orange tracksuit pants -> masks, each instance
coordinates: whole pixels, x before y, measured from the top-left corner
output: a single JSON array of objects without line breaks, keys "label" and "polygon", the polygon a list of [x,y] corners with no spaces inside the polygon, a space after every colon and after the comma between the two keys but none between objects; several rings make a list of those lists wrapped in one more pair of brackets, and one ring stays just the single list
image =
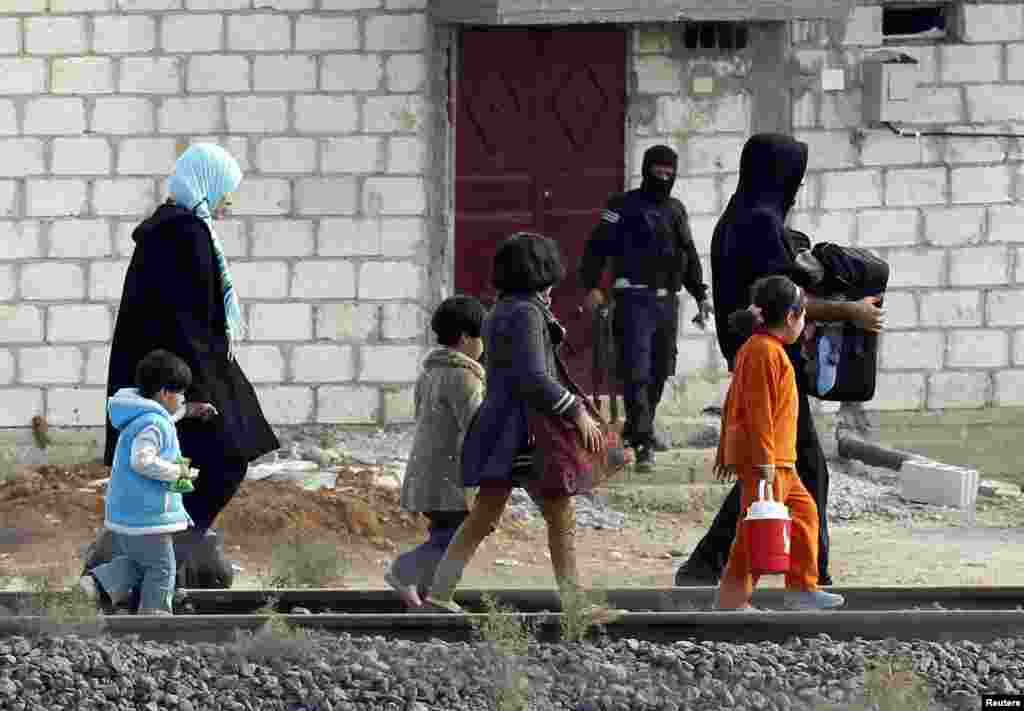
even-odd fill
[{"label": "orange tracksuit pants", "polygon": [[[792,467],[777,467],[773,487],[773,498],[788,507],[791,520],[791,538],[790,569],[785,576],[785,589],[796,591],[816,591],[818,576],[818,517],[817,506]],[[747,528],[741,520],[720,585],[718,606],[723,609],[737,609],[749,604],[758,577],[751,572]],[[747,473],[741,476],[741,516],[745,517],[750,505],[757,500],[759,476],[755,473]]]}]

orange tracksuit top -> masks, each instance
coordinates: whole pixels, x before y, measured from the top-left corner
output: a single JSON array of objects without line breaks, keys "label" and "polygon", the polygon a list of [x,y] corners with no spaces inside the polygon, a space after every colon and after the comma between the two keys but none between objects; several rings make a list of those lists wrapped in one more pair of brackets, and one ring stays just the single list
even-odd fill
[{"label": "orange tracksuit top", "polygon": [[794,369],[781,341],[773,335],[755,332],[738,351],[732,380],[723,410],[723,422],[718,463],[734,466],[738,477],[748,476],[757,465],[794,468],[796,460],[796,440],[799,403]]}]

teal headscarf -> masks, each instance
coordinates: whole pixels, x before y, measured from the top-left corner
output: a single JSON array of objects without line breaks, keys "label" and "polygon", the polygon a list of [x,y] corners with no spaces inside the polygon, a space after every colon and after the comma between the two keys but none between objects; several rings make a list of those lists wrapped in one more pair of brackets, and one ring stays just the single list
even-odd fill
[{"label": "teal headscarf", "polygon": [[234,357],[234,342],[242,336],[243,326],[241,311],[224,252],[213,225],[212,212],[222,198],[237,189],[242,179],[242,172],[236,160],[223,148],[215,144],[201,143],[190,146],[176,161],[174,172],[168,182],[169,193],[176,204],[193,212],[206,223],[210,230],[212,243],[221,277],[229,345],[229,357]]}]

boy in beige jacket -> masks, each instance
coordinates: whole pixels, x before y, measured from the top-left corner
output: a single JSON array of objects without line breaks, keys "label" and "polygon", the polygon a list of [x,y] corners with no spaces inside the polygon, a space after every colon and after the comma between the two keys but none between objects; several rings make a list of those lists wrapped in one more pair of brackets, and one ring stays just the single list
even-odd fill
[{"label": "boy in beige jacket", "polygon": [[463,439],[472,418],[483,399],[485,372],[479,360],[483,352],[481,331],[486,309],[477,299],[466,296],[455,296],[443,301],[433,315],[431,324],[440,345],[426,356],[415,391],[416,432],[402,487],[401,505],[404,510],[422,513],[430,520],[428,541],[398,557],[385,574],[385,581],[396,591],[407,606],[416,608],[422,606],[421,595],[428,587],[451,539],[468,514],[466,495],[460,472],[459,461]]}]

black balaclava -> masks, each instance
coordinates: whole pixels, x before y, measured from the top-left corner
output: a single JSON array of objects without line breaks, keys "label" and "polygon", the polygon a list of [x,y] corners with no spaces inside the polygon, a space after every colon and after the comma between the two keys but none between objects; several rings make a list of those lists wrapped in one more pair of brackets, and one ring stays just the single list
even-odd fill
[{"label": "black balaclava", "polygon": [[[678,165],[678,156],[672,148],[664,145],[656,145],[646,151],[643,158],[642,171],[643,180],[640,189],[650,194],[658,200],[665,200],[670,196],[675,180],[675,175]],[[670,165],[673,169],[673,178],[666,180],[662,180],[654,176],[651,169],[654,164],[663,165]]]}]

